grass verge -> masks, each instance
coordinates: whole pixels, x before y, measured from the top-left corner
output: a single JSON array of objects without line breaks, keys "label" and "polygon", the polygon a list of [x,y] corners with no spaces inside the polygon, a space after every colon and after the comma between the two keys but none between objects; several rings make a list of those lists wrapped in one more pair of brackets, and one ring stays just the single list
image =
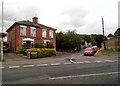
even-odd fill
[{"label": "grass verge", "polygon": [[98,51],[95,55],[96,56],[120,56],[120,52],[111,50],[102,50]]}]

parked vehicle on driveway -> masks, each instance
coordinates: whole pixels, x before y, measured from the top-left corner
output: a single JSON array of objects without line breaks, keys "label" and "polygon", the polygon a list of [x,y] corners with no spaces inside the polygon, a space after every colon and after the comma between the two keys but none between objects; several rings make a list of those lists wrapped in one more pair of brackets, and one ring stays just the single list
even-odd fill
[{"label": "parked vehicle on driveway", "polygon": [[9,53],[9,44],[6,42],[4,42],[3,45],[3,52],[5,53]]},{"label": "parked vehicle on driveway", "polygon": [[84,53],[84,57],[86,55],[94,55],[95,54],[95,50],[92,48],[86,48],[83,53]]},{"label": "parked vehicle on driveway", "polygon": [[3,52],[5,53],[9,53],[9,48],[5,46],[3,46]]},{"label": "parked vehicle on driveway", "polygon": [[95,50],[95,54],[97,51],[97,46],[92,46],[91,48]]}]

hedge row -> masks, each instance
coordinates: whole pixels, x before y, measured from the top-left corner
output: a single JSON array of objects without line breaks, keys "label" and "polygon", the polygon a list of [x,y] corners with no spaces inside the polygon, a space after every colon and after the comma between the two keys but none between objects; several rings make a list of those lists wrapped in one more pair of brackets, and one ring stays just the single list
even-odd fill
[{"label": "hedge row", "polygon": [[32,49],[29,49],[25,52],[29,53],[27,52],[37,52],[37,54],[31,54],[32,58],[36,58],[49,57],[55,55],[56,55],[56,50],[53,48],[30,48]]}]

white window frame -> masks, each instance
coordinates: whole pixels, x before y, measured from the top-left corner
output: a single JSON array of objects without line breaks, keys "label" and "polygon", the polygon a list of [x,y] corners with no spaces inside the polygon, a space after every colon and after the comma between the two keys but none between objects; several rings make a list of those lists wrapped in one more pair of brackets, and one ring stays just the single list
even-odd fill
[{"label": "white window frame", "polygon": [[34,27],[30,27],[31,29],[31,35],[32,37],[36,37],[36,28]]},{"label": "white window frame", "polygon": [[50,38],[54,38],[54,31],[53,30],[49,30],[49,36]]},{"label": "white window frame", "polygon": [[26,36],[26,30],[27,26],[20,25],[20,36]]},{"label": "white window frame", "polygon": [[26,38],[23,39],[23,43],[25,46],[26,49],[26,41],[31,41],[30,47],[33,48],[34,48],[34,39]]},{"label": "white window frame", "polygon": [[42,37],[45,38],[46,38],[47,34],[46,30],[47,31],[46,29],[42,29]]}]

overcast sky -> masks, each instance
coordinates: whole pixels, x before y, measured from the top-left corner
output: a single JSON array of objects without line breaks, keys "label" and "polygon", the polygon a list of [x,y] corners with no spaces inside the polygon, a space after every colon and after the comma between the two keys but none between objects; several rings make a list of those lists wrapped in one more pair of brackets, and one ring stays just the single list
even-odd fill
[{"label": "overcast sky", "polygon": [[[6,31],[14,22],[24,20],[28,20],[32,21],[32,18],[37,15],[39,23],[49,26],[50,26],[57,29],[57,31],[61,31],[65,32],[69,30],[76,30],[77,33],[82,34],[102,34],[102,17],[104,18],[105,28],[105,34],[108,35],[106,34],[112,33],[112,34],[117,30],[118,26],[118,4],[119,0],[4,0],[4,31]],[[2,1],[0,0],[0,9],[2,6]],[[1,28],[1,21],[0,23],[0,30]],[[0,22],[1,20],[1,15],[0,17]],[[1,8],[0,11],[2,10]]]}]

